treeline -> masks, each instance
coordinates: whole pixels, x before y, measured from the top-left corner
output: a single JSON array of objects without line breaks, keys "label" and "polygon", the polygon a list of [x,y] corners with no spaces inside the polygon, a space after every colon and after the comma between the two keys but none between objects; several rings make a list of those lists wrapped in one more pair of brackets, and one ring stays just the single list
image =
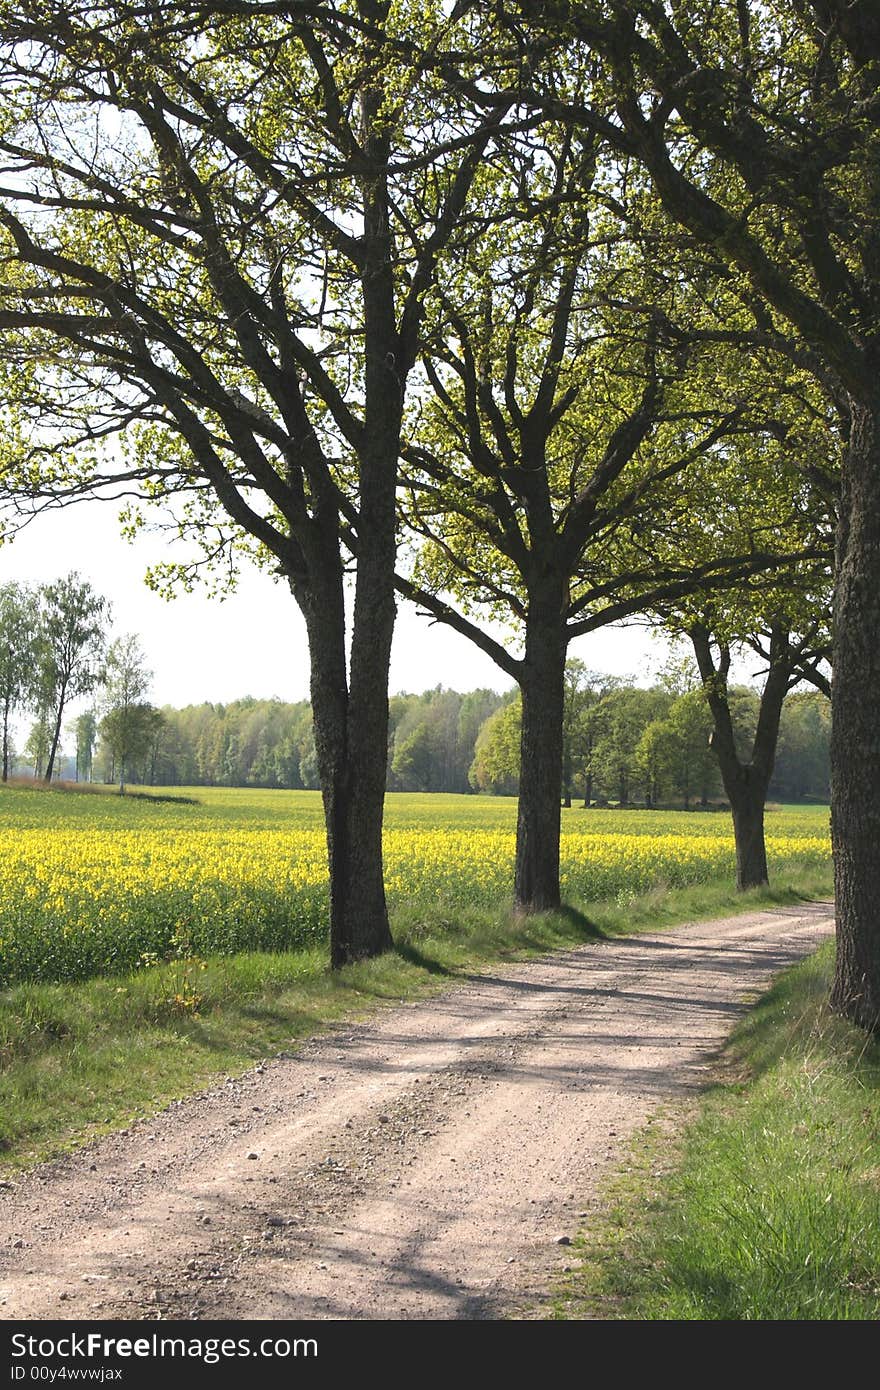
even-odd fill
[{"label": "treeline", "polygon": [[[75,574],[39,589],[9,584],[0,587],[0,713],[2,717],[4,779],[11,769],[50,780],[54,771],[82,780],[159,785],[207,785],[313,789],[320,786],[311,703],[245,698],[231,703],[157,709],[148,699],[151,676],[137,638],[131,635],[108,641],[109,604]],[[562,761],[562,801],[620,805],[707,804],[723,796],[719,764],[712,747],[713,715],[692,661],[671,662],[658,684],[648,689],[590,670],[572,658],[566,664]],[[390,698],[386,786],[390,791],[519,793],[521,772],[522,692],[481,689],[464,693],[440,687],[421,694],[397,694]],[[826,698],[814,692],[790,694],[784,703],[770,795],[780,800],[829,797],[829,712]],[[733,686],[728,697],[738,755],[747,764],[759,718],[760,696],[753,688]],[[16,755],[10,739],[11,717],[18,710],[36,714],[21,753]],[[93,702],[66,727],[67,738],[75,743],[75,757],[66,757],[60,743],[65,712],[74,697]]]},{"label": "treeline", "polygon": [[[646,688],[586,671],[578,660],[568,664],[564,752],[564,801],[595,804],[703,806],[724,798],[718,766],[711,746],[712,718],[701,688],[676,689],[665,683]],[[151,741],[128,766],[129,779],[151,785],[206,785],[315,790],[319,783],[310,704],[246,698],[223,705],[210,703],[160,710]],[[424,693],[391,696],[387,786],[391,791],[518,793],[521,711],[519,695],[483,689],[463,693],[439,687]],[[794,692],[784,703],[771,796],[778,800],[826,800],[829,793],[829,704],[818,692]],[[730,700],[738,743],[744,758],[755,734],[760,698],[753,689],[733,686]],[[94,758],[94,776],[105,781],[117,780],[113,746],[101,739]]]},{"label": "treeline", "polygon": [[[578,799],[585,805],[679,805],[685,810],[719,801],[724,795],[719,765],[712,746],[713,719],[702,689],[697,687],[677,691],[659,684],[647,689],[597,676],[585,680],[572,670],[581,663],[568,663],[563,755],[563,805]],[[830,773],[830,704],[821,693],[804,691],[790,694],[783,705],[774,771],[769,786],[769,796],[780,801],[828,800]],[[479,791],[513,795],[519,791],[521,703],[518,695],[489,717],[480,732],[470,773],[471,784]],[[747,762],[758,724],[760,696],[750,687],[734,686],[729,693],[738,753]]]},{"label": "treeline", "polygon": [[[311,708],[307,701],[293,703],[247,697],[227,704],[204,703],[179,709],[163,707],[153,740],[129,766],[129,779],[152,785],[207,785],[299,789],[319,788]],[[504,703],[505,697],[490,689],[465,693],[440,688],[421,694],[399,694],[391,697],[388,772],[389,790],[463,792],[474,790],[470,778],[478,736],[488,717]],[[113,750],[101,740],[94,757],[94,775],[101,780],[114,781]]]}]

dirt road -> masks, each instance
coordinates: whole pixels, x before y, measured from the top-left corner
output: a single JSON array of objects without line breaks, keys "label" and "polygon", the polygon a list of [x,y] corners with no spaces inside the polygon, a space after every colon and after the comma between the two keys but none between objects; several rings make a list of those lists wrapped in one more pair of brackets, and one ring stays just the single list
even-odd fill
[{"label": "dirt road", "polygon": [[571,1258],[561,1240],[582,1226],[600,1176],[615,1160],[621,1144],[659,1105],[699,1087],[708,1060],[749,1001],[781,969],[812,949],[832,927],[830,907],[805,905],[587,946],[533,963],[502,967],[428,1001],[393,1007],[368,1024],[346,1027],[55,1164],[45,1166],[0,1191],[0,1316],[7,1318],[482,1318],[499,1316],[545,1294],[550,1276]]}]

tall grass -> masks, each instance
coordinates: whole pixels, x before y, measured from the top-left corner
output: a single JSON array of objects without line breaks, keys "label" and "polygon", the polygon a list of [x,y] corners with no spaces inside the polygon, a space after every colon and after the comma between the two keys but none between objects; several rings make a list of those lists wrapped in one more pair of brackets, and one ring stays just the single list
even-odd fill
[{"label": "tall grass", "polygon": [[721,1079],[683,1134],[674,1141],[647,1134],[633,1150],[633,1170],[615,1179],[608,1195],[612,1217],[584,1236],[584,1268],[562,1304],[568,1316],[597,1300],[615,1316],[646,1319],[751,1320],[865,1320],[880,1316],[880,1045],[830,1012],[827,1000],[833,961],[833,942],[818,953],[786,974],[738,1028],[725,1054]]}]

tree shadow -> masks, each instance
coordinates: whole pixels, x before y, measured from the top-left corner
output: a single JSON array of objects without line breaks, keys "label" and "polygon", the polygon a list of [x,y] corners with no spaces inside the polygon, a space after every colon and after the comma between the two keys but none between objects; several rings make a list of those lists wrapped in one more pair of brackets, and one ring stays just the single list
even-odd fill
[{"label": "tree shadow", "polygon": [[405,960],[432,975],[452,977],[455,972],[440,961],[421,950],[416,946],[408,942],[396,942],[394,948],[396,954]]},{"label": "tree shadow", "polygon": [[570,925],[576,928],[584,939],[595,940],[610,940],[608,933],[579,909],[570,904],[562,904],[556,914],[561,917]]},{"label": "tree shadow", "polygon": [[192,805],[202,805],[198,798],[183,795],[150,793],[139,791],[129,791],[121,792],[117,790],[108,794],[132,800],[139,800],[155,804],[166,803]]}]

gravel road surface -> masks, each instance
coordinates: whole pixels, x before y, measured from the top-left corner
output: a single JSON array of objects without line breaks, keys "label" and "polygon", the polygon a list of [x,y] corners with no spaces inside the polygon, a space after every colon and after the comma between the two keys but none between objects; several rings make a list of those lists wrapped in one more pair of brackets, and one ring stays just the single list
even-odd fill
[{"label": "gravel road surface", "polygon": [[0,1316],[7,1318],[309,1318],[493,1319],[542,1301],[552,1275],[571,1259],[563,1243],[587,1221],[599,1178],[619,1157],[621,1145],[658,1107],[698,1089],[721,1040],[774,974],[813,949],[833,927],[829,904],[805,904],[589,945],[529,963],[495,968],[426,1001],[394,1006],[361,1025],[347,1025],[83,1150],[0,1187]]}]

